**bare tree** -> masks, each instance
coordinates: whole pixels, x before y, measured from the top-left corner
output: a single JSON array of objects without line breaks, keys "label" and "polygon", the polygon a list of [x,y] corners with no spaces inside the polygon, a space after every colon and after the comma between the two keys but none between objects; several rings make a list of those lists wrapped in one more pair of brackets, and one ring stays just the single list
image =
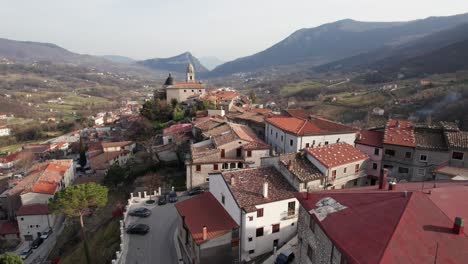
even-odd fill
[{"label": "bare tree", "polygon": [[15,164],[16,168],[25,174],[30,169],[34,162],[35,158],[34,154],[30,152],[22,152],[19,156],[19,161]]},{"label": "bare tree", "polygon": [[145,188],[150,194],[150,200],[152,200],[152,195],[157,188],[161,186],[161,181],[160,174],[156,172],[149,172],[144,175],[145,182]]}]

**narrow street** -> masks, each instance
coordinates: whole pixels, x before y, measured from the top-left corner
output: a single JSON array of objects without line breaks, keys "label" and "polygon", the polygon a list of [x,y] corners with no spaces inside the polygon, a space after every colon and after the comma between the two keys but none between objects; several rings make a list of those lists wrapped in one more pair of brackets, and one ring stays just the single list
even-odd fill
[{"label": "narrow street", "polygon": [[[60,217],[57,221],[57,223],[54,228],[53,233],[49,235],[49,236],[37,249],[33,249],[33,253],[23,262],[26,264],[30,264],[41,263],[46,260],[49,254],[54,247],[56,242],[57,237],[59,236],[63,229],[64,225],[64,218]],[[30,246],[29,242],[25,241],[15,252],[19,255],[24,250]]]},{"label": "narrow street", "polygon": [[[160,206],[156,205],[148,206],[144,206],[152,210],[152,215],[146,218],[142,218],[129,216],[129,223],[142,223],[147,224],[150,228],[149,234],[144,235],[130,235],[129,246],[126,261],[127,264],[159,263],[172,264],[178,264],[174,241],[174,234],[176,227],[177,212],[174,205],[175,204],[168,204]],[[130,210],[142,206],[141,204],[135,204],[131,206]]]}]

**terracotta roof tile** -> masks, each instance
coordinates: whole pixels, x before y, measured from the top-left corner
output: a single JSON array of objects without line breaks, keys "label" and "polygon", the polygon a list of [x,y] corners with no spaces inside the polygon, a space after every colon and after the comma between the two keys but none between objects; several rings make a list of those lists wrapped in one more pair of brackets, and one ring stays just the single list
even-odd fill
[{"label": "terracotta roof tile", "polygon": [[295,117],[285,116],[274,116],[265,119],[265,122],[269,123],[272,125],[290,133],[297,135],[320,135],[327,134],[348,133],[352,133],[358,130],[354,128],[329,120],[324,119],[320,117],[315,116],[310,119],[303,119]]},{"label": "terracotta roof tile", "polygon": [[50,213],[49,209],[47,204],[27,204],[29,205],[24,205],[19,208],[16,212],[17,217],[18,216],[33,215],[45,215]]},{"label": "terracotta roof tile", "polygon": [[186,123],[184,124],[175,124],[163,130],[163,135],[168,135],[176,133],[181,133],[190,132],[192,128],[192,124]]},{"label": "terracotta roof tile", "polygon": [[451,148],[459,150],[468,150],[468,131],[461,131],[457,132],[446,132],[446,135],[449,146]]},{"label": "terracotta roof tile", "polygon": [[280,164],[296,177],[301,183],[303,183],[323,178],[324,176],[317,167],[310,162],[305,156],[304,154],[300,153],[292,153],[280,155],[279,160],[280,160]]},{"label": "terracotta roof tile", "polygon": [[0,223],[0,235],[19,234],[19,230],[17,222],[7,221],[3,221],[1,222]]},{"label": "terracotta roof tile", "polygon": [[166,87],[168,88],[165,89],[192,89],[190,88],[197,89],[204,89],[203,84],[200,82],[177,82],[172,85]]},{"label": "terracotta roof tile", "polygon": [[[256,206],[268,203],[287,199],[294,198],[294,189],[274,167],[267,167],[265,168],[247,169],[228,172],[223,172],[222,174],[232,193],[238,204],[248,212],[252,212],[256,211]],[[263,190],[263,185],[266,181],[268,184],[268,198],[264,198],[262,194]],[[235,177],[236,181],[235,185],[230,184],[231,180],[231,177]]]},{"label": "terracotta roof tile", "polygon": [[102,147],[105,148],[120,147],[124,147],[130,145],[134,143],[133,141],[122,141],[120,142],[102,142]]},{"label": "terracotta roof tile", "polygon": [[[238,226],[236,223],[223,207],[209,191],[186,200],[177,203],[175,206],[180,216],[185,216],[185,224],[197,244],[201,244],[209,240],[229,232]],[[205,225],[207,229],[207,240],[203,241],[203,228]]]},{"label": "terracotta roof tile", "polygon": [[306,119],[311,115],[306,110],[302,109],[289,109],[285,110],[285,112],[292,117],[294,117],[302,119]]},{"label": "terracotta roof tile", "polygon": [[356,148],[346,143],[336,143],[317,147],[309,148],[305,151],[317,160],[327,168],[331,168],[342,165],[350,163],[364,160],[368,158],[368,156]]},{"label": "terracotta roof tile", "polygon": [[416,146],[416,141],[414,133],[414,128],[412,122],[408,120],[403,120],[389,119],[386,125],[385,129],[384,140],[384,144],[399,145],[401,146],[414,147]]}]

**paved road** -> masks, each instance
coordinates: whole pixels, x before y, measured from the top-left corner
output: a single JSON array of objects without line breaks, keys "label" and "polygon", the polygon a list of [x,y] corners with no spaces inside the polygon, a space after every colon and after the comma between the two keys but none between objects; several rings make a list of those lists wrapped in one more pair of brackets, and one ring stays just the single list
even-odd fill
[{"label": "paved road", "polygon": [[[129,246],[126,260],[126,264],[177,264],[177,256],[174,243],[174,234],[176,227],[177,212],[173,204],[168,204],[161,206],[145,206],[152,210],[152,215],[147,218],[141,218],[129,216],[129,223],[143,223],[150,226],[150,232],[143,236],[134,234],[130,235]],[[130,211],[131,209],[142,206],[138,204],[135,204],[130,207]]]},{"label": "paved road", "polygon": [[[63,230],[63,223],[64,219],[63,216],[59,216],[54,227],[53,233],[49,235],[49,236],[37,249],[33,249],[33,253],[24,261],[25,264],[29,264],[42,263],[48,256],[50,252],[56,244],[56,240],[57,238]],[[30,243],[25,241],[17,250],[17,254],[19,254],[25,249],[29,247]]]}]

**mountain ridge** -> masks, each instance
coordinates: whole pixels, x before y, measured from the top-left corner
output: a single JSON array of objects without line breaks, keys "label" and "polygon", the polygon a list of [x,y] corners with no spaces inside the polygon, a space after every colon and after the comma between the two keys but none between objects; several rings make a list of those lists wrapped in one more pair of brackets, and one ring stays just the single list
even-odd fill
[{"label": "mountain ridge", "polygon": [[215,68],[208,76],[217,77],[242,72],[254,72],[266,68],[281,65],[304,63],[312,67],[317,66],[379,48],[388,45],[400,45],[413,39],[419,38],[437,31],[449,28],[468,21],[468,13],[459,15],[442,17],[430,17],[423,19],[404,22],[364,22],[347,19],[325,24],[312,28],[299,29],[281,41],[260,52],[225,63]]}]

